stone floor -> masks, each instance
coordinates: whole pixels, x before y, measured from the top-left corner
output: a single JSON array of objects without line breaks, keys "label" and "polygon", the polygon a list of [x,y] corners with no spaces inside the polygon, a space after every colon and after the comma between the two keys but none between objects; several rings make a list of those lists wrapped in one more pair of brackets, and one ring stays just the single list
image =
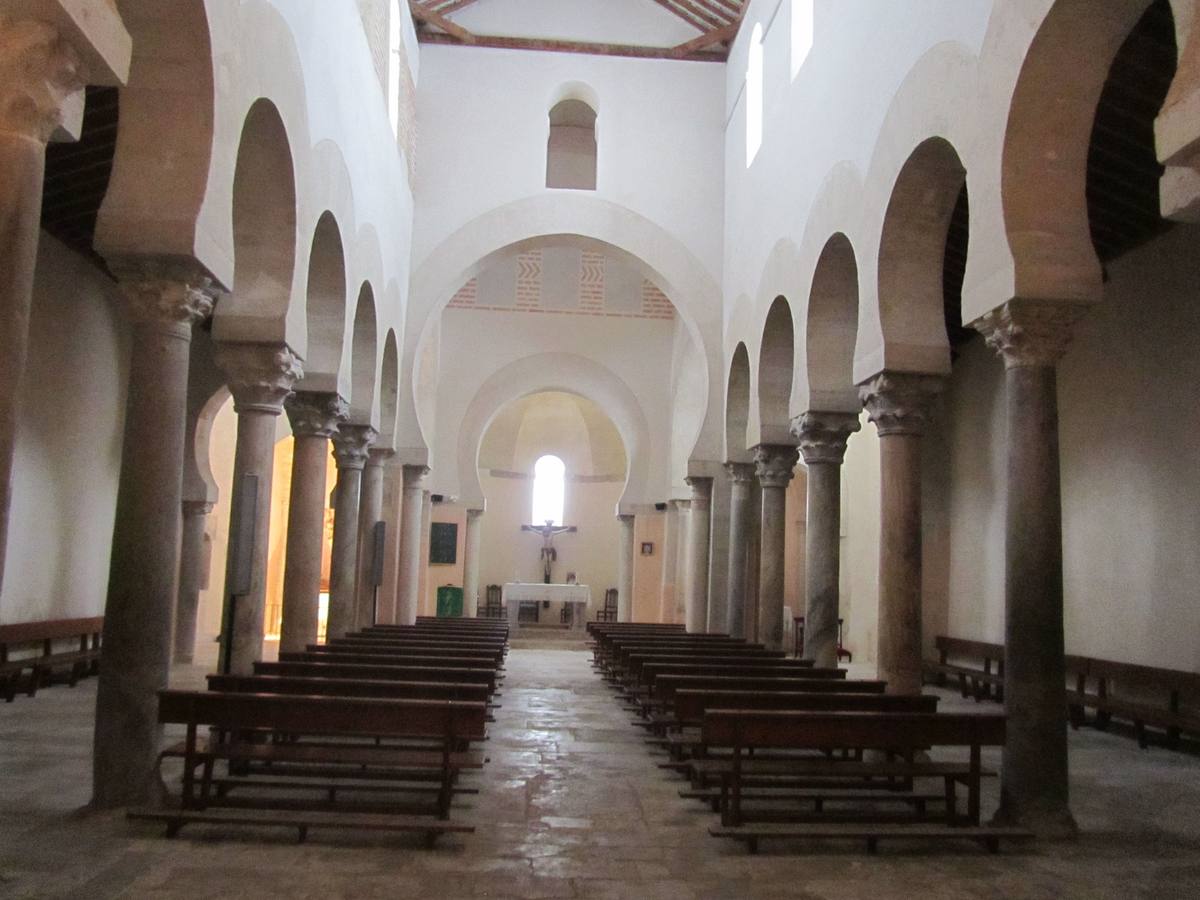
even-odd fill
[{"label": "stone floor", "polygon": [[[771,849],[756,857],[705,834],[713,816],[703,806],[677,797],[679,784],[661,772],[617,702],[594,674],[583,651],[513,650],[489,749],[491,762],[476,780],[483,793],[461,801],[455,816],[477,824],[478,832],[425,852],[408,839],[314,832],[303,846],[288,832],[190,828],[169,842],[158,828],[130,825],[119,815],[80,812],[89,795],[91,722],[95,680],[0,705],[0,898],[112,897],[529,898],[1058,898],[1200,897],[1200,759],[1160,749],[1141,751],[1127,738],[1085,730],[1072,735],[1074,809],[1085,834],[1075,844],[1006,850],[994,857],[968,846],[912,847],[885,844],[878,857],[844,844]],[[178,672],[181,682],[195,682],[197,670]]]}]

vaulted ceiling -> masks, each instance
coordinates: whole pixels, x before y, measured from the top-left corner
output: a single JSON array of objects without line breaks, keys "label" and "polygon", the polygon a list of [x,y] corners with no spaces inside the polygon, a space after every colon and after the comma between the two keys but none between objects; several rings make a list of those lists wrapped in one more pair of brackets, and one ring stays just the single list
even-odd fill
[{"label": "vaulted ceiling", "polygon": [[[639,0],[667,11],[695,31],[695,37],[662,46],[637,42],[619,43],[547,37],[478,33],[456,20],[457,14],[481,0],[408,0],[418,31],[418,40],[427,43],[576,53],[643,58],[678,59],[722,62],[727,58],[730,46],[737,34],[749,0]],[[601,5],[610,0],[590,0]]]}]

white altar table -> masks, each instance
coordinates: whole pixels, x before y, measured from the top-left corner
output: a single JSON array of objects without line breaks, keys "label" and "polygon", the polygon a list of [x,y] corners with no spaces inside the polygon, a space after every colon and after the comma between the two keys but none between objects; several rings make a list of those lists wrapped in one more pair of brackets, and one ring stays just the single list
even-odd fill
[{"label": "white altar table", "polygon": [[569,584],[520,583],[507,583],[502,586],[502,602],[506,608],[510,628],[515,632],[518,627],[518,611],[521,602],[538,602],[553,601],[573,605],[572,626],[573,630],[583,631],[586,627],[587,609],[591,599],[591,594],[589,585]]}]

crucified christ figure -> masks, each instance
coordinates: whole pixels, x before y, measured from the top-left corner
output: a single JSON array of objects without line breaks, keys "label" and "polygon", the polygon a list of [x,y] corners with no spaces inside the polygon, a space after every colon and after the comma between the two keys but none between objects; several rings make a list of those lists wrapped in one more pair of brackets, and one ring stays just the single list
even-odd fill
[{"label": "crucified christ figure", "polygon": [[557,556],[557,552],[553,545],[553,539],[555,535],[563,533],[573,533],[577,531],[576,526],[555,526],[552,520],[547,520],[543,526],[531,525],[521,525],[522,531],[535,532],[542,535],[543,541],[540,555],[543,565],[544,584],[552,584],[552,565]]}]

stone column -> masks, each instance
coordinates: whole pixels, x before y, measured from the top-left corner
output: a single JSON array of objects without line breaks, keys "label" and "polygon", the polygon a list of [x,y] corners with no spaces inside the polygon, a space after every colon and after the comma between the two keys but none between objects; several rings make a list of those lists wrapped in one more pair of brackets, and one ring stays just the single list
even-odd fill
[{"label": "stone column", "polygon": [[[269,537],[276,420],[295,383],[303,376],[301,361],[286,344],[229,343],[216,345],[217,364],[226,374],[238,419],[231,503],[233,514],[230,520],[222,628],[221,670],[234,674],[251,674],[254,662],[261,659]],[[242,592],[238,584],[238,547],[250,549],[248,589]],[[237,510],[253,502],[254,516],[240,522]],[[254,499],[243,496],[251,484],[248,476],[253,476]]]},{"label": "stone column", "polygon": [[761,504],[758,638],[769,650],[783,650],[784,634],[783,616],[786,514],[786,489],[793,477],[798,455],[796,448],[788,445],[764,445],[755,447],[756,472],[761,486]]},{"label": "stone column", "polygon": [[337,394],[304,392],[291,395],[285,405],[293,432],[294,456],[288,519],[279,652],[301,652],[308,644],[317,643],[319,623],[319,601],[324,540],[327,470],[330,439],[348,415],[347,402]]},{"label": "stone column", "polygon": [[618,515],[619,528],[618,569],[618,609],[617,618],[619,622],[632,622],[633,600],[633,577],[635,553],[635,517],[631,515]]},{"label": "stone column", "polygon": [[466,514],[466,528],[464,548],[464,599],[463,616],[472,618],[477,617],[479,589],[479,570],[482,535],[482,517],[484,509],[467,509]]},{"label": "stone column", "polygon": [[744,610],[744,636],[748,641],[757,642],[761,640],[759,632],[759,612],[762,517],[762,489],[756,474],[750,485],[747,521],[746,598]]},{"label": "stone column", "polygon": [[675,623],[686,623],[686,611],[687,599],[690,595],[689,541],[691,514],[691,500],[674,500],[673,503],[677,512],[678,531],[675,558],[675,584],[672,617],[671,621]]},{"label": "stone column", "polygon": [[403,467],[393,455],[384,470],[383,515],[387,525],[383,574],[383,583],[380,587],[378,621],[383,624],[393,624],[397,622],[397,601],[399,570],[400,540],[403,490]]},{"label": "stone column", "polygon": [[207,517],[215,505],[207,501],[183,500],[182,505],[182,533],[180,549],[179,580],[174,631],[174,647],[173,662],[187,664],[193,663],[200,592],[204,581],[204,567],[208,562],[204,541]]},{"label": "stone column", "polygon": [[922,640],[921,611],[922,546],[921,529],[921,438],[928,422],[934,400],[944,384],[942,378],[930,375],[883,372],[860,386],[860,395],[880,437],[881,479],[881,520],[877,665],[879,678],[886,680],[888,693],[919,694],[922,688]]},{"label": "stone column", "polygon": [[369,452],[362,479],[359,513],[359,529],[357,575],[357,609],[354,626],[359,629],[373,625],[377,621],[376,598],[376,589],[373,584],[374,552],[374,527],[383,517],[383,503],[385,464],[394,454],[392,449],[372,448]]},{"label": "stone column", "polygon": [[398,590],[398,623],[408,625],[415,624],[419,603],[421,564],[421,547],[424,493],[424,480],[430,470],[428,466],[414,465],[404,465],[404,490],[401,522],[400,567]]},{"label": "stone column", "polygon": [[1005,701],[1009,727],[1002,761],[1001,804],[997,819],[1031,828],[1044,837],[1063,837],[1075,834],[1076,826],[1069,807],[1068,750],[1064,709],[1066,705],[1063,604],[1062,526],[1056,368],[1071,336],[1071,326],[1084,310],[1076,304],[1014,300],[985,316],[975,325],[1005,360],[1007,447]]},{"label": "stone column", "polygon": [[730,509],[730,495],[727,472],[723,469],[711,479],[711,498],[709,516],[708,572],[707,577],[708,582],[706,615],[707,631],[711,633],[727,633],[729,589],[728,574],[729,552],[728,544],[730,529],[729,519]]},{"label": "stone column", "polygon": [[[730,512],[728,580],[728,613],[725,627],[730,635],[741,636],[746,633],[746,608],[749,601],[747,591],[747,567],[749,538],[748,529],[748,519],[750,508],[750,494],[754,472],[754,464],[729,462],[725,466],[730,481]],[[716,629],[721,623],[712,623]]]},{"label": "stone column", "polygon": [[674,609],[675,578],[678,538],[678,512],[673,501],[668,501],[665,514],[662,559],[659,599],[659,621],[663,623],[671,623]]},{"label": "stone column", "polygon": [[688,536],[687,564],[688,568],[686,607],[686,628],[689,633],[705,633],[708,629],[707,615],[710,513],[712,478],[689,477],[685,480],[692,490]]},{"label": "stone column", "polygon": [[36,21],[11,21],[6,18],[0,21],[0,181],[4,185],[0,193],[0,580],[2,584],[11,498],[11,481],[21,383],[27,352],[35,265],[39,240],[46,144],[62,122],[68,105],[81,105],[85,76],[79,54],[52,26]]},{"label": "stone column", "polygon": [[106,808],[150,801],[157,790],[153,777],[161,734],[157,719],[157,691],[167,687],[172,647],[172,627],[178,590],[186,404],[192,325],[211,314],[216,292],[205,275],[151,262],[119,275],[134,327],[122,452],[103,633],[105,662],[101,669],[97,691],[93,765],[93,806]]},{"label": "stone column", "polygon": [[849,436],[860,429],[859,417],[854,413],[834,412],[808,412],[792,421],[792,431],[797,438],[808,476],[807,489],[805,647],[805,657],[811,659],[820,667],[836,667],[840,589],[840,554],[841,468]]},{"label": "stone column", "polygon": [[344,636],[354,630],[356,617],[356,593],[360,508],[363,472],[376,431],[371,426],[344,424],[333,437],[334,453],[337,469],[337,482],[334,500],[334,527],[331,556],[330,589],[326,634],[327,640]]}]

